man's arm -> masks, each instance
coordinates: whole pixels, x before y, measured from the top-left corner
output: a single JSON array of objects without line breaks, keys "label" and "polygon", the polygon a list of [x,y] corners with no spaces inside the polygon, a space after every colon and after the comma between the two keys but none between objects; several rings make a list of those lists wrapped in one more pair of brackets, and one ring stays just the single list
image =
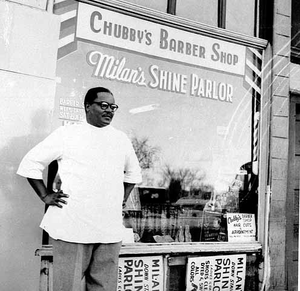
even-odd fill
[{"label": "man's arm", "polygon": [[42,179],[37,179],[27,178],[28,181],[31,186],[40,198],[45,204],[50,205],[56,206],[60,208],[62,208],[62,207],[61,203],[66,204],[68,203],[63,199],[61,198],[67,198],[70,196],[67,194],[65,194],[61,191],[58,192],[48,191]]},{"label": "man's arm", "polygon": [[123,207],[125,207],[126,202],[129,196],[135,185],[136,184],[128,183],[124,182],[124,192]]}]

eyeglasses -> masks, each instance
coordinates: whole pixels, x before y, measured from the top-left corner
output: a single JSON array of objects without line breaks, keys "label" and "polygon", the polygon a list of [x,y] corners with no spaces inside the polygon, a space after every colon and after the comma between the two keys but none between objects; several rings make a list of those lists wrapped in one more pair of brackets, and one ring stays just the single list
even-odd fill
[{"label": "eyeglasses", "polygon": [[111,110],[113,112],[114,112],[118,109],[118,105],[116,104],[110,104],[104,101],[98,102],[94,102],[96,101],[92,102],[96,104],[103,110],[107,110],[109,106]]}]

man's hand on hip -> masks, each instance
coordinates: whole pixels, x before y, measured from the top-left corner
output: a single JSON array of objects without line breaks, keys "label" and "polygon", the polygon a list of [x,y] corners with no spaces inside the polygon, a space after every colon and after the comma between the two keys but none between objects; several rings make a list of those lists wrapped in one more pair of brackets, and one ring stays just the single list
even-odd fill
[{"label": "man's hand on hip", "polygon": [[62,209],[63,205],[61,204],[67,204],[67,202],[63,199],[69,197],[69,195],[64,193],[61,191],[56,192],[52,191],[48,191],[42,179],[27,178],[29,183],[40,198],[45,204],[50,205],[56,206]]},{"label": "man's hand on hip", "polygon": [[68,198],[69,196],[70,195],[63,193],[60,189],[60,191],[47,194],[45,197],[41,197],[41,199],[45,204],[50,205],[56,206],[60,208],[64,207],[63,206],[62,204],[67,204],[67,201],[63,198]]}]

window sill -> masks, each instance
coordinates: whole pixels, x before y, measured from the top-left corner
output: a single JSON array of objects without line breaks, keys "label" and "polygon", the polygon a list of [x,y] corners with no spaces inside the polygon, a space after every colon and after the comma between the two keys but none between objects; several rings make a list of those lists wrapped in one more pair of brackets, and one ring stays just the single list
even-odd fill
[{"label": "window sill", "polygon": [[144,243],[126,244],[121,247],[120,255],[128,255],[151,254],[158,254],[187,253],[185,254],[194,253],[245,253],[261,252],[262,246],[259,242],[245,243],[214,242],[200,242],[198,243],[166,243],[162,244],[154,243],[150,243],[148,244]]},{"label": "window sill", "polygon": [[[213,242],[202,242],[200,243],[172,243],[156,244],[158,243],[148,244],[143,243],[127,244],[123,245],[120,252],[120,255],[138,255],[171,254],[178,253],[182,254],[209,253],[251,253],[260,252],[263,246],[258,242],[249,243],[245,243]],[[42,248],[36,250],[35,255],[38,256],[53,256],[52,245],[43,245]]]}]

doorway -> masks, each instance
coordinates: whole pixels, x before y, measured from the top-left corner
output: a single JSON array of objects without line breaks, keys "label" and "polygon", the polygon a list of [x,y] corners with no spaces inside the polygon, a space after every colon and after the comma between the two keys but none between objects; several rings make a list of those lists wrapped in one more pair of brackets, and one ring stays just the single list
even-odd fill
[{"label": "doorway", "polygon": [[299,233],[299,205],[300,161],[300,95],[292,95],[290,105],[290,122],[289,135],[290,139],[289,150],[289,163],[288,176],[289,174],[288,185],[287,210],[287,241],[286,258],[288,282],[288,290],[294,291],[298,290],[298,255]]}]

